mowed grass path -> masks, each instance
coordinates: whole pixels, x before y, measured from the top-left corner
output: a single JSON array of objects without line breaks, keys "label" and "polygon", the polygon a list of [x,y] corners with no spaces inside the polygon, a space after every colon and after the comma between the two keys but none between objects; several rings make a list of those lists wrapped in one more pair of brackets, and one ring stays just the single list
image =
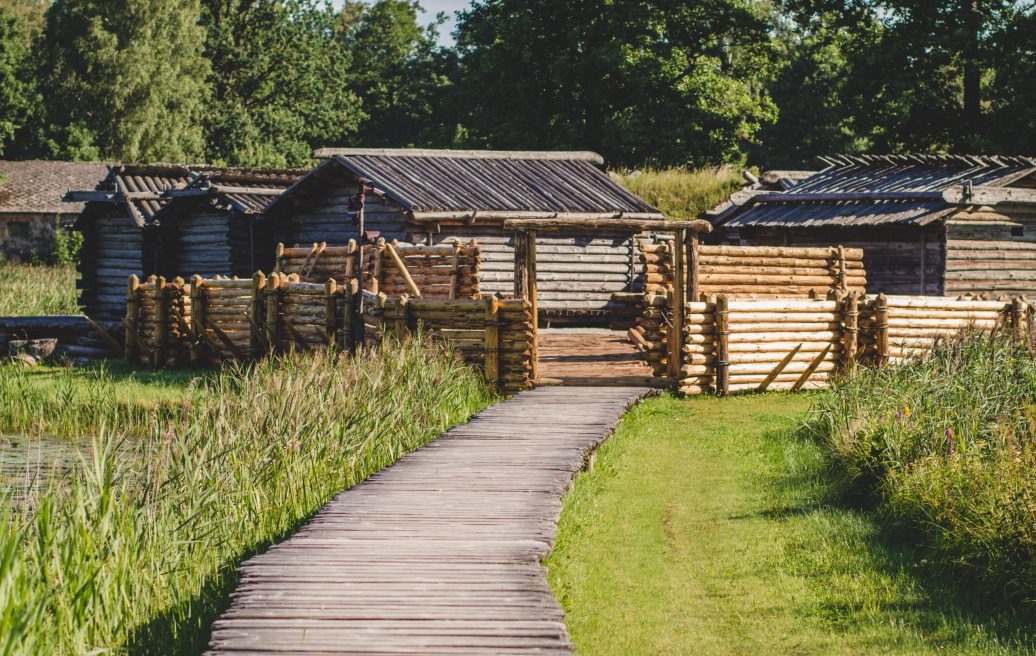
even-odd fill
[{"label": "mowed grass path", "polygon": [[967,607],[961,599],[967,596],[925,568],[925,563],[873,515],[830,501],[819,448],[793,434],[797,419],[810,405],[810,396],[766,395],[731,399],[651,399],[632,411],[598,453],[592,473],[582,474],[566,500],[554,553],[548,562],[550,582],[567,613],[566,623],[581,655],[624,654],[1034,654],[1024,619]]}]

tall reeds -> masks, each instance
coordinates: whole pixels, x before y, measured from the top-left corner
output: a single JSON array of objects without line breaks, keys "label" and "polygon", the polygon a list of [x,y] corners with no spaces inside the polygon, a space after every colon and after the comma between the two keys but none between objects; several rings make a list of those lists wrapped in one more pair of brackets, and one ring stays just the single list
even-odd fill
[{"label": "tall reeds", "polygon": [[357,358],[315,353],[276,357],[248,366],[227,368],[197,389],[182,415],[159,423],[149,439],[128,444],[113,425],[103,432],[65,486],[51,486],[29,512],[0,511],[0,654],[118,652],[158,654],[196,653],[204,647],[209,625],[226,602],[237,562],[288,535],[337,492],[365,478],[485,406],[491,398],[478,374],[440,350],[431,351],[419,341],[409,341]]},{"label": "tall reeds", "polygon": [[1028,347],[1005,336],[974,333],[943,342],[919,361],[880,369],[858,369],[826,391],[806,426],[825,448],[845,492],[875,502],[887,516],[913,528],[932,556],[931,561],[960,577],[977,582],[996,597],[1036,601],[1036,360]]},{"label": "tall reeds", "polygon": [[0,316],[66,315],[79,314],[76,298],[76,269],[70,266],[28,265],[10,263],[0,263]]}]

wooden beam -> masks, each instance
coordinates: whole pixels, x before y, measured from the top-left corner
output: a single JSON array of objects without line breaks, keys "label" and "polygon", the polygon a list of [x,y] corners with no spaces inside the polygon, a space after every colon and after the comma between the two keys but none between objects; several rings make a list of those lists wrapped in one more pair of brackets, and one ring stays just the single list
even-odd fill
[{"label": "wooden beam", "polygon": [[710,232],[713,226],[706,220],[669,220],[629,218],[600,218],[588,216],[584,218],[534,218],[512,219],[504,221],[505,230],[524,228],[543,230],[613,229],[636,232],[645,231],[659,231],[674,232],[678,230],[688,230],[696,232]]},{"label": "wooden beam", "polygon": [[964,186],[957,186],[946,190],[942,194],[942,199],[946,202],[953,205],[988,205],[1011,204],[1036,204],[1036,189],[997,187],[973,187],[969,194]]},{"label": "wooden beam", "polygon": [[687,301],[686,294],[684,252],[686,237],[686,230],[677,230],[675,240],[671,243],[672,255],[672,271],[673,281],[671,303],[671,320],[668,337],[669,346],[668,361],[668,376],[674,381],[679,382],[683,360],[684,326],[685,305]]},{"label": "wooden beam", "polygon": [[886,201],[909,200],[942,200],[944,194],[940,192],[914,191],[893,191],[891,192],[839,192],[805,193],[775,192],[754,195],[750,200],[754,203],[783,203],[855,201]]},{"label": "wooden beam", "polygon": [[760,393],[765,392],[769,386],[783,371],[802,347],[803,343],[800,343],[787,354],[757,387],[756,391]]},{"label": "wooden beam", "polygon": [[590,151],[507,151],[485,150],[434,149],[403,148],[399,149],[379,148],[321,148],[313,150],[312,157],[318,159],[326,159],[337,156],[398,157],[429,157],[455,159],[492,159],[517,160],[585,161],[600,165],[604,165],[604,159],[600,154]]},{"label": "wooden beam", "polygon": [[425,222],[456,221],[472,222],[481,221],[504,221],[526,219],[596,220],[609,220],[620,219],[665,221],[665,216],[659,212],[641,213],[631,213],[618,211],[610,212],[563,212],[509,211],[451,210],[453,211],[417,211],[412,213],[413,221],[419,223]]},{"label": "wooden beam", "polygon": [[401,257],[399,255],[394,246],[395,241],[392,243],[387,243],[386,248],[393,262],[398,269],[402,278],[410,291],[415,297],[420,298],[421,294],[420,290],[414,281]]}]

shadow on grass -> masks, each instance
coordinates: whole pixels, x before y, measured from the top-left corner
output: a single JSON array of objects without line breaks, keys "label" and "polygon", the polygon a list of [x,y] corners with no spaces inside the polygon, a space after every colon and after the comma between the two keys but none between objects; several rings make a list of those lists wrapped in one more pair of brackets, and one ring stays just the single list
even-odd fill
[{"label": "shadow on grass", "polygon": [[[883,514],[872,497],[847,492],[815,442],[801,431],[771,431],[765,438],[766,448],[778,450],[793,466],[775,470],[771,479],[765,482],[771,507],[732,519],[764,518],[768,520],[836,528],[842,534],[828,537],[833,539],[814,538],[808,547],[828,550],[826,554],[814,558],[821,563],[827,555],[830,568],[841,567],[837,574],[851,579],[865,569],[877,572],[883,585],[890,585],[892,592],[880,601],[881,612],[903,619],[926,635],[940,635],[945,639],[964,636],[963,626],[979,627],[999,643],[1036,651],[1036,626],[1031,605],[1007,600],[1006,595],[979,585],[959,568],[928,563],[921,532]],[[861,605],[848,595],[822,594],[824,614],[843,619],[859,611]]]}]

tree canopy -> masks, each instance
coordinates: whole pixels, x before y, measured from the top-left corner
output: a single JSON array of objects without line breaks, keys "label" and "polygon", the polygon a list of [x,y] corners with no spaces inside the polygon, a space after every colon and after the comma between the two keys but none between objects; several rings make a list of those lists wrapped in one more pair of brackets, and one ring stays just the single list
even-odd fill
[{"label": "tree canopy", "polygon": [[1033,154],[1036,143],[1036,2],[1011,0],[475,0],[457,16],[453,46],[441,43],[442,17],[425,23],[417,0],[348,0],[339,9],[319,0],[0,0],[0,154],[10,157],[198,161],[238,165],[304,165],[312,148],[328,145],[593,149],[617,167],[753,163],[767,167],[810,167],[816,155],[834,152],[991,152]]}]

